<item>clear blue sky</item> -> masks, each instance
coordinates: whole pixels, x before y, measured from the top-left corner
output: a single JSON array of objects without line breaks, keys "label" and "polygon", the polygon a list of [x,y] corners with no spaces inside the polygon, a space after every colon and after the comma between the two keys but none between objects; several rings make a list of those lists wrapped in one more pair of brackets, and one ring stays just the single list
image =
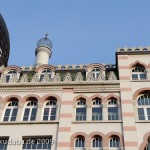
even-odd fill
[{"label": "clear blue sky", "polygon": [[39,0],[41,1],[35,0],[25,1],[17,0],[11,1],[5,0],[1,0],[0,5],[0,11],[4,18],[9,29],[11,49],[9,60],[9,65],[17,65],[21,66],[24,65],[28,66],[35,63],[35,50],[37,41],[44,36],[45,31],[49,33],[49,37],[53,43],[53,53],[49,63],[54,65],[63,64],[72,64],[103,63],[115,63],[115,52],[118,47],[126,47],[150,46],[150,0],[77,0]]}]

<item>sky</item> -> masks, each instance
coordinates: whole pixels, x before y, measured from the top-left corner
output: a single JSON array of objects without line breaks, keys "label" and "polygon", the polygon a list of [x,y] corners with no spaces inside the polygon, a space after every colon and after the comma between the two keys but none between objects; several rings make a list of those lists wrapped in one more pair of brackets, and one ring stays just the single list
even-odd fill
[{"label": "sky", "polygon": [[25,66],[34,65],[35,63],[35,52],[37,41],[44,37],[46,32],[48,32],[48,38],[53,42],[52,55],[49,61],[49,64],[57,65],[62,64],[62,65],[69,64],[81,64],[100,63],[102,64],[115,63],[115,53],[117,48],[129,47],[150,46],[150,0],[59,0],[38,0],[28,0],[24,1],[16,0],[12,1],[4,0],[0,0],[0,12],[5,20],[9,31],[10,39],[10,48],[9,65]]}]

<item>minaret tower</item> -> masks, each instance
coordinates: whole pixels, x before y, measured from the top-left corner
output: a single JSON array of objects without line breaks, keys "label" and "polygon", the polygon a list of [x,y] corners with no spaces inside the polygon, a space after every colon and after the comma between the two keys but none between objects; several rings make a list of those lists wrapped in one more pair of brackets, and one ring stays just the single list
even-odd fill
[{"label": "minaret tower", "polygon": [[52,50],[52,44],[51,39],[50,41],[47,37],[48,35],[46,32],[45,37],[45,38],[40,39],[37,43],[37,47],[35,51],[36,60],[35,65],[49,64],[48,63],[50,56],[51,58],[52,53],[51,48]]}]

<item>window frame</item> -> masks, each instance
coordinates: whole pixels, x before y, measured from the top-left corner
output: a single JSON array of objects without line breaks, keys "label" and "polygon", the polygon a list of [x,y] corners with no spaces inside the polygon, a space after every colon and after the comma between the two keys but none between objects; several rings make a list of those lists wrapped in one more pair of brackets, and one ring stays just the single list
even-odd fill
[{"label": "window frame", "polygon": [[[91,118],[92,116],[91,120],[94,121],[99,121],[103,120],[103,111],[102,100],[101,99],[96,97],[96,99],[95,97],[92,101],[92,106],[91,113],[92,115]],[[94,108],[97,109],[95,108],[99,109],[100,107],[101,111],[101,114],[99,115],[97,115],[99,113],[95,113],[96,115],[96,117],[94,118],[100,118],[98,119],[93,119],[94,117],[93,116],[93,110]],[[98,103],[96,104],[93,103]]]},{"label": "window frame", "polygon": [[[12,101],[9,101],[6,105],[5,110],[3,115],[3,122],[10,122],[16,121],[17,116],[19,107],[18,104],[20,103],[16,100]],[[6,111],[9,109],[10,110],[9,115],[10,116],[4,116],[6,115]],[[16,116],[12,116],[15,109],[17,109]],[[10,120],[13,118],[11,117],[16,117],[15,120]],[[8,117],[8,120],[6,121],[5,119],[4,121],[5,117]],[[14,105],[13,107],[13,103],[17,103],[17,105]],[[12,106],[9,106],[10,105]]]},{"label": "window frame", "polygon": [[[142,93],[144,94],[140,94],[137,99],[137,116],[138,120],[143,121],[145,120],[150,121],[150,114],[148,114],[148,108],[150,112],[150,93]],[[144,115],[139,115],[139,110],[142,109],[144,113],[142,114]],[[144,119],[140,119],[140,116],[143,116]],[[144,100],[144,101],[141,100],[145,99]],[[146,101],[147,99],[147,103]]]},{"label": "window frame", "polygon": [[[46,100],[45,104],[44,104],[44,107],[43,107],[43,115],[42,115],[42,121],[55,121],[57,119],[57,100],[56,99],[53,100],[52,98],[51,100]],[[47,120],[44,120],[44,116],[47,116],[47,115],[44,115],[45,112],[45,109],[50,109],[48,110],[48,119]],[[55,109],[55,115],[52,115],[52,109]],[[55,116],[55,119],[54,120],[53,119],[51,119],[52,116]],[[46,104],[49,103],[49,105]],[[54,103],[56,103],[54,104]],[[52,103],[51,102],[52,102]],[[50,103],[51,103],[51,104]]]},{"label": "window frame", "polygon": [[[120,112],[119,105],[117,99],[113,98],[110,98],[107,102],[107,108],[108,116],[107,117],[109,121],[115,121],[120,120],[121,116],[120,118]],[[117,110],[117,114],[111,111],[111,114],[109,111],[110,109],[108,108],[116,108]],[[110,118],[112,119],[109,119]],[[114,118],[116,119],[113,119]]]},{"label": "window frame", "polygon": [[[145,67],[137,66],[136,66],[132,68],[131,71],[131,79],[134,80],[147,80],[147,75]],[[145,77],[146,78],[141,78],[141,75],[144,75]],[[135,78],[133,78],[133,75],[138,76]],[[138,70],[136,71],[132,72],[134,71],[132,70]],[[142,70],[143,70],[143,71],[142,72]]]},{"label": "window frame", "polygon": [[[79,100],[77,100],[77,102],[76,102],[76,109],[75,109],[75,113],[76,115],[75,115],[75,121],[86,121],[87,120],[87,105],[86,105],[86,100],[84,98],[80,98]],[[83,108],[84,111],[85,111],[85,116],[83,112],[81,115],[77,115],[78,114],[80,113],[76,111],[80,109]],[[82,119],[76,119],[81,117]],[[80,112],[81,113],[81,112]]]},{"label": "window frame", "polygon": [[[120,150],[121,148],[120,138],[118,136],[112,136],[109,138],[109,149],[113,149],[113,150]],[[113,144],[114,144],[114,142],[115,142],[116,145],[116,141],[118,140],[119,143],[119,147],[115,145],[111,146],[111,143],[110,144],[111,140],[115,140],[115,141],[113,141]],[[116,139],[118,139],[116,140]]]},{"label": "window frame", "polygon": [[[23,112],[24,112],[22,121],[36,121],[37,114],[38,106],[38,102],[39,101],[35,100],[29,99],[31,100],[28,100],[26,104]],[[31,120],[33,109],[35,109],[36,107],[35,118],[34,120]],[[28,116],[25,116],[25,112],[28,108],[29,110]],[[32,102],[37,104],[35,105],[31,106],[33,105],[28,105],[29,103],[33,103]],[[26,120],[23,119],[26,117],[28,117],[28,119]]]},{"label": "window frame", "polygon": [[102,71],[100,68],[92,68],[90,72],[91,72],[92,76],[94,79],[95,80],[97,80],[99,76]]},{"label": "window frame", "polygon": [[[48,68],[44,68],[40,71],[39,76],[39,80],[42,81],[46,73],[47,74],[49,75],[49,79],[52,79],[52,69]],[[44,72],[45,71],[47,72]],[[50,71],[50,72],[49,73],[49,71]]]},{"label": "window frame", "polygon": [[[75,149],[80,150],[84,150],[85,148],[85,138],[81,136],[82,137],[79,136],[75,138],[74,143],[74,149],[77,150]],[[78,139],[78,143],[75,142],[77,142],[77,141]],[[84,143],[81,143],[82,141]],[[79,142],[79,140],[80,140],[80,141]],[[78,144],[78,147],[77,145]],[[81,144],[81,147],[80,145]]]},{"label": "window frame", "polygon": [[10,69],[10,71],[9,69],[5,75],[6,77],[6,82],[10,82],[8,81],[11,80],[14,75],[17,75],[18,71],[17,73],[17,70],[13,69]]},{"label": "window frame", "polygon": [[[104,149],[103,148],[103,141],[101,136],[94,136],[91,141],[91,149],[100,150]],[[99,141],[100,139],[99,146],[101,145],[101,147],[93,147],[93,142],[95,139],[99,139]]]}]

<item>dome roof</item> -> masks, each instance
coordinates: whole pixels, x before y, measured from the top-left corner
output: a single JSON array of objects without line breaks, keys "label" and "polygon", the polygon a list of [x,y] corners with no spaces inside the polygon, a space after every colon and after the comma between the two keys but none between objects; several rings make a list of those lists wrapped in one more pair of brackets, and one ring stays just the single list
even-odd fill
[{"label": "dome roof", "polygon": [[42,47],[43,47],[43,46],[48,48],[51,49],[52,49],[52,47],[53,45],[51,40],[47,38],[48,34],[46,32],[45,37],[45,38],[40,39],[37,43],[37,48]]}]

